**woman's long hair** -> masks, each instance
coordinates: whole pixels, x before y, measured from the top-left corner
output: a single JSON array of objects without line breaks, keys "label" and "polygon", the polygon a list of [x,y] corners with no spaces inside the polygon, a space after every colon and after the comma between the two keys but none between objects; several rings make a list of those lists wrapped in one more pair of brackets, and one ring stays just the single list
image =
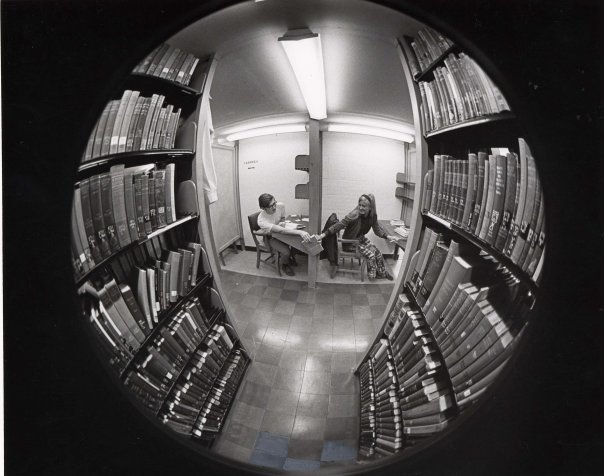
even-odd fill
[{"label": "woman's long hair", "polygon": [[377,210],[376,205],[375,198],[373,194],[363,194],[359,197],[358,201],[359,201],[363,198],[369,201],[370,205],[370,209],[368,214],[368,218],[369,217],[377,216]]}]

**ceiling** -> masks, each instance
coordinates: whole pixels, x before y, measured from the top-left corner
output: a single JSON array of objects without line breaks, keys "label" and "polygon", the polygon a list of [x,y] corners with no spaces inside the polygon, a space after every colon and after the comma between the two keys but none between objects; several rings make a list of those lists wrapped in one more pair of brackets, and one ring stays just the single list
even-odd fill
[{"label": "ceiling", "polygon": [[324,59],[328,120],[336,115],[360,115],[392,120],[413,126],[413,119],[409,94],[397,48],[396,38],[404,34],[412,35],[423,25],[402,14],[369,2],[354,0],[266,0],[259,2],[249,1],[224,9],[189,26],[171,38],[170,42],[201,57],[214,53],[218,61],[211,89],[213,123],[217,132],[235,124],[275,116],[308,117],[306,107],[285,54],[277,39],[289,29],[307,27],[321,36]]}]

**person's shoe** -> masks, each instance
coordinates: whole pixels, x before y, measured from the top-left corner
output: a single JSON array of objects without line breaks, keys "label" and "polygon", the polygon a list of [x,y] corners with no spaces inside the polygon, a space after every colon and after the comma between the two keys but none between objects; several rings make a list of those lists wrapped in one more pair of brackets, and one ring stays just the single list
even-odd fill
[{"label": "person's shoe", "polygon": [[330,265],[330,279],[334,279],[338,269],[338,266],[336,265]]},{"label": "person's shoe", "polygon": [[284,264],[283,263],[282,268],[286,275],[290,276],[294,276],[295,274],[293,270],[291,268],[289,264]]},{"label": "person's shoe", "polygon": [[389,280],[392,281],[394,279],[392,275],[387,271],[386,270],[384,277]]}]

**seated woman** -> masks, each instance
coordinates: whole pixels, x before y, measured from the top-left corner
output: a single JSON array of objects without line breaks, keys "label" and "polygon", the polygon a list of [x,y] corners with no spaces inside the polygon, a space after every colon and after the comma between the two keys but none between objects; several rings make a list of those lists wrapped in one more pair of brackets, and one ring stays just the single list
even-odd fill
[{"label": "seated woman", "polygon": [[[323,233],[316,237],[322,240],[326,235],[336,234],[344,228],[343,239],[359,239],[359,252],[367,259],[368,275],[370,279],[381,278],[392,280],[393,276],[386,270],[383,256],[376,246],[369,241],[365,236],[371,227],[377,236],[392,241],[396,241],[397,237],[388,235],[384,229],[379,225],[376,209],[375,197],[371,194],[363,194],[359,198],[357,207],[349,213],[341,220],[327,228]],[[337,267],[332,266],[331,271],[331,277],[334,277]]]}]

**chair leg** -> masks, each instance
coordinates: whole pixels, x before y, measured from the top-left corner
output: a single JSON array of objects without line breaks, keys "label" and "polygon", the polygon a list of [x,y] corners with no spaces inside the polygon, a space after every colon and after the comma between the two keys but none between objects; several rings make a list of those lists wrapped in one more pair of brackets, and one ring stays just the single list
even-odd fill
[{"label": "chair leg", "polygon": [[280,254],[281,253],[277,252],[276,257],[276,265],[278,276],[282,277],[281,276],[281,272],[280,259]]},{"label": "chair leg", "polygon": [[360,268],[361,282],[364,282],[364,275],[366,264],[366,260],[362,260],[361,265],[360,263]]},{"label": "chair leg", "polygon": [[257,251],[257,260],[256,267],[259,268],[261,258],[261,254],[260,251]]}]

